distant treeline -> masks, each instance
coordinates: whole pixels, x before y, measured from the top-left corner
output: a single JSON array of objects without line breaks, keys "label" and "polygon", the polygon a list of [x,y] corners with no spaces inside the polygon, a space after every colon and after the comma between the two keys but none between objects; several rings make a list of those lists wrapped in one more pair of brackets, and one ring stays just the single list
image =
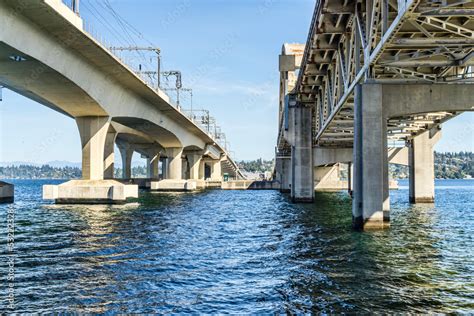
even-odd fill
[{"label": "distant treeline", "polygon": [[[439,179],[462,179],[471,177],[474,178],[474,153],[470,152],[461,152],[443,153],[435,152],[435,177]],[[407,166],[395,165],[390,165],[390,172],[392,177],[398,179],[404,179],[409,177],[409,170]]]},{"label": "distant treeline", "polygon": [[76,179],[81,177],[81,169],[76,167],[52,167],[48,165],[39,166],[25,165],[20,165],[18,166],[12,166],[0,167],[0,178],[15,179]]},{"label": "distant treeline", "polygon": [[[48,165],[39,166],[25,165],[0,167],[0,178],[9,179],[76,179],[81,178],[81,169],[76,167],[52,167]],[[460,179],[474,177],[474,153],[470,152],[446,153],[441,153],[435,152],[435,177],[441,179]],[[272,172],[274,167],[274,160],[265,160],[261,159],[249,161],[242,161],[238,162],[239,167],[246,172],[257,173]],[[392,178],[399,179],[408,178],[409,171],[407,166],[396,165],[390,164],[390,173]],[[132,168],[132,177],[141,178],[146,177],[147,171],[145,166],[136,166]],[[115,168],[115,177],[120,178],[123,171],[119,168]]]},{"label": "distant treeline", "polygon": [[[79,179],[82,175],[81,169],[76,167],[52,167],[48,165],[39,166],[25,165],[20,165],[18,166],[12,166],[0,167],[0,178],[7,179]],[[147,171],[145,166],[136,166],[132,168],[132,176],[137,178],[146,177]],[[122,169],[115,169],[115,177],[119,179],[122,175]]]},{"label": "distant treeline", "polygon": [[[443,153],[435,152],[435,177],[439,179],[460,179],[472,177],[474,178],[474,152],[453,152]],[[263,173],[267,171],[271,172],[274,167],[274,160],[270,160],[256,159],[258,160],[244,161],[237,162],[240,168],[245,171],[255,173]],[[392,178],[397,179],[404,179],[409,177],[409,170],[407,166],[405,166],[390,164],[390,173]]]},{"label": "distant treeline", "polygon": [[260,159],[249,161],[242,161],[238,162],[238,165],[241,170],[253,173],[259,173],[272,172],[274,167],[274,159],[272,160],[264,160],[260,158]]},{"label": "distant treeline", "polygon": [[[147,176],[147,170],[146,166],[134,166],[131,171],[133,179],[134,178],[146,178]],[[120,168],[115,168],[114,175],[115,178],[121,178],[122,176],[122,169]]]}]

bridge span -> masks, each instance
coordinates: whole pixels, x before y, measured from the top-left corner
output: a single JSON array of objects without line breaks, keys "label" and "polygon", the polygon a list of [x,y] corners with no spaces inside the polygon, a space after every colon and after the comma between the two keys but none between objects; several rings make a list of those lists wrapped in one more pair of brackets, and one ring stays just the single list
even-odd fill
[{"label": "bridge span", "polygon": [[[474,111],[474,1],[428,0],[318,0],[316,4],[306,44],[284,44],[279,60],[280,80],[279,130],[277,143],[275,177],[282,185],[282,189],[290,191],[293,202],[313,202],[315,183],[319,183],[321,170],[339,163],[349,163],[349,189],[353,191],[353,226],[358,229],[389,226],[390,209],[388,163],[395,160],[409,165],[410,175],[409,200],[414,203],[434,203],[434,162],[433,147],[441,136],[441,125],[464,111]],[[393,148],[401,148],[396,155]]]},{"label": "bridge span", "polygon": [[[224,172],[235,178],[242,178],[240,171],[231,157],[219,134],[206,130],[196,122],[196,116],[190,116],[173,104],[169,97],[158,87],[152,87],[134,70],[129,67],[106,47],[84,30],[83,19],[60,0],[40,0],[22,1],[6,0],[0,2],[0,85],[74,119],[78,126],[82,147],[82,179],[70,181],[60,186],[44,186],[44,198],[68,203],[123,202],[138,195],[138,187],[131,179],[131,161],[133,153],[137,152],[147,159],[149,185],[152,189],[173,190],[190,190],[205,186],[207,180],[220,181]],[[121,150],[123,179],[114,179],[114,144]],[[0,192],[12,195],[12,189],[2,184]],[[160,161],[163,173],[159,174]]]}]

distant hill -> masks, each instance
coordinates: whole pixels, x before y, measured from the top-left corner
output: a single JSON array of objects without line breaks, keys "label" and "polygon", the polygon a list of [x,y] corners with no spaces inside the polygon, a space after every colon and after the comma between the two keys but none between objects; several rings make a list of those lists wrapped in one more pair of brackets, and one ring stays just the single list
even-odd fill
[{"label": "distant hill", "polygon": [[[451,152],[443,153],[435,152],[435,178],[440,179],[455,179],[474,178],[474,153],[470,152]],[[409,177],[409,170],[407,166],[396,165],[390,164],[390,172],[392,177],[398,179],[404,179]]]}]

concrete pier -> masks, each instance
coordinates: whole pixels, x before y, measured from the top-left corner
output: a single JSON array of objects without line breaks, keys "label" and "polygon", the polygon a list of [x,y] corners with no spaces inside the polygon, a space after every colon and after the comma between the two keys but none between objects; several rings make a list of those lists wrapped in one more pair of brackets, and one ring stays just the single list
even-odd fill
[{"label": "concrete pier", "polygon": [[114,148],[115,146],[115,142],[117,135],[116,131],[114,130],[112,126],[110,126],[106,136],[104,152],[104,179],[113,179],[114,177],[115,168],[114,157],[115,152]]},{"label": "concrete pier", "polygon": [[150,190],[155,191],[171,191],[169,192],[178,191],[192,191],[197,189],[198,185],[196,181],[189,180],[183,179],[184,168],[183,161],[183,148],[178,147],[174,148],[166,148],[166,152],[168,156],[168,163],[166,169],[166,178],[160,181],[151,181],[149,184]]},{"label": "concrete pier", "polygon": [[197,180],[204,180],[203,176],[201,177],[200,169],[201,167],[202,153],[191,153],[187,155],[188,160],[190,169],[189,171],[190,177],[190,179]]},{"label": "concrete pier", "polygon": [[187,181],[189,181],[194,182],[196,186],[196,190],[202,190],[208,188],[209,188],[208,181],[202,179],[194,180],[196,179],[191,179]]},{"label": "concrete pier", "polygon": [[208,189],[221,189],[222,187],[222,181],[218,180],[206,180],[205,183],[205,188]]},{"label": "concrete pier", "polygon": [[209,188],[221,188],[222,178],[222,167],[220,159],[213,159],[207,156],[201,151],[190,151],[184,152],[186,159],[182,159],[183,156],[183,148],[166,148],[170,162],[169,165],[169,177],[160,181],[151,181],[149,184],[151,191],[191,191]]},{"label": "concrete pier", "polygon": [[350,196],[354,195],[353,194],[353,166],[352,162],[349,162],[348,165],[348,172],[347,176],[348,178],[347,185],[347,189]]},{"label": "concrete pier", "polygon": [[110,124],[108,117],[77,117],[76,121],[79,131],[82,148],[82,176],[83,180],[98,180],[103,179],[104,173],[104,155],[106,138]]},{"label": "concrete pier", "polygon": [[133,184],[124,184],[116,180],[72,180],[60,185],[45,185],[43,188],[43,198],[47,200],[54,200],[56,204],[121,204],[126,203],[129,198],[138,198],[138,186]]},{"label": "concrete pier", "polygon": [[80,117],[76,119],[80,135],[82,147],[82,180],[75,180],[69,181],[60,185],[45,185],[43,188],[43,198],[47,200],[53,200],[57,203],[66,204],[102,204],[125,203],[128,198],[138,198],[138,185],[127,184],[114,180],[104,180],[104,155],[107,135],[110,125],[108,117]]},{"label": "concrete pier", "polygon": [[355,122],[354,145],[354,190],[353,213],[353,225],[355,229],[383,228],[389,225],[389,216],[387,206],[389,207],[388,196],[388,166],[387,135],[387,123],[384,117],[382,103],[383,97],[382,86],[377,84],[359,84],[355,91]]},{"label": "concrete pier", "polygon": [[158,179],[159,175],[159,167],[160,155],[158,154],[150,158],[148,158],[146,159],[147,163],[147,177],[150,179]]},{"label": "concrete pier", "polygon": [[223,182],[221,188],[224,190],[280,190],[280,185],[279,181],[264,181],[244,180],[235,180],[231,181]]},{"label": "concrete pier", "polygon": [[280,191],[283,192],[290,193],[291,191],[292,171],[293,169],[291,163],[291,157],[289,158],[284,158],[282,161],[282,171],[281,186]]},{"label": "concrete pier", "polygon": [[291,157],[277,157],[276,160],[276,180],[280,182],[280,191],[284,193],[288,193],[291,192],[292,171],[291,162]]},{"label": "concrete pier", "polygon": [[0,203],[13,203],[14,201],[14,185],[4,182],[0,181]]},{"label": "concrete pier", "polygon": [[163,157],[162,159],[161,157],[162,167],[162,179],[166,179],[169,178],[169,171],[168,173],[169,167],[169,159],[167,157]]},{"label": "concrete pier", "polygon": [[150,190],[153,191],[176,192],[180,192],[193,191],[197,189],[197,185],[196,181],[190,180],[182,180],[167,179],[159,181],[154,181],[150,182]]},{"label": "concrete pier", "polygon": [[134,150],[127,145],[120,145],[119,143],[118,147],[121,155],[122,161],[122,179],[128,179],[132,178],[132,173],[131,171],[132,167],[131,167]]},{"label": "concrete pier", "polygon": [[211,180],[217,181],[221,181],[222,179],[222,172],[221,161],[219,160],[212,160],[211,165]]},{"label": "concrete pier", "polygon": [[144,178],[130,178],[132,179],[122,180],[118,180],[121,182],[125,184],[134,184],[138,186],[140,190],[141,189],[150,189],[150,182],[153,181],[157,181],[156,179]]},{"label": "concrete pier", "polygon": [[409,198],[411,203],[434,203],[434,153],[433,146],[437,143],[441,136],[441,130],[435,129],[426,132],[416,137],[410,142],[409,149]]},{"label": "concrete pier", "polygon": [[168,179],[177,180],[181,180],[182,178],[182,162],[183,148],[166,148],[166,151],[168,155],[168,161],[169,159],[168,168],[169,166],[168,173]]},{"label": "concrete pier", "polygon": [[299,202],[310,203],[314,201],[313,161],[312,152],[313,154],[312,137],[312,106],[307,106],[293,99],[290,103],[290,106],[293,106],[294,116],[294,145],[292,148],[292,154],[291,158],[292,162],[291,198],[293,202]]}]

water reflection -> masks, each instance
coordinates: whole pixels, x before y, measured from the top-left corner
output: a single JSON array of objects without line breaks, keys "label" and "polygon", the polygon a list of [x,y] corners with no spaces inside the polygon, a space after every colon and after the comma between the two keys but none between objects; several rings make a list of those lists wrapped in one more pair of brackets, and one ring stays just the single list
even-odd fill
[{"label": "water reflection", "polygon": [[[283,312],[294,313],[322,311],[329,313],[390,312],[471,312],[474,308],[473,260],[474,188],[463,183],[460,189],[446,184],[444,189],[437,189],[436,205],[414,206],[408,204],[408,192],[404,189],[392,193],[391,229],[362,233],[351,231],[351,201],[346,193],[324,193],[316,195],[316,203],[309,205],[292,205],[286,196],[274,191],[206,191],[193,194],[164,194],[144,193],[136,204],[117,206],[58,206],[40,202],[41,182],[17,182],[17,202],[10,206],[16,210],[16,312],[74,312],[97,313],[115,312],[170,313],[244,313]],[[2,237],[0,256],[5,254],[6,238]],[[6,206],[0,206],[0,213],[5,219]],[[5,272],[0,275],[0,284],[5,284]],[[6,235],[4,224],[0,229],[1,237]],[[8,267],[1,261],[0,268],[2,272]]]}]

